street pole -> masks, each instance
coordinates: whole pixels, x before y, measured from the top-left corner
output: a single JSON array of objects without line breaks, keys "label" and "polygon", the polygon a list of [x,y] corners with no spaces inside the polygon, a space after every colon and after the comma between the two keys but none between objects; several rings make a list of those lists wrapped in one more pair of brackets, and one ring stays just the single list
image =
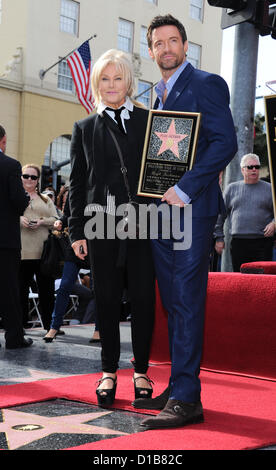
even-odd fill
[{"label": "street pole", "polygon": [[[244,22],[235,26],[234,62],[232,76],[231,105],[231,109],[237,134],[238,146],[238,152],[234,158],[227,167],[224,176],[223,186],[226,187],[228,184],[242,179],[240,164],[242,156],[253,151],[254,139],[254,119],[255,99],[257,68],[259,37],[259,30],[252,24],[248,22]],[[232,271],[232,264],[230,254],[230,239],[229,228],[227,220],[224,227],[225,237],[225,249],[222,256],[221,267],[221,271]]]},{"label": "street pole", "polygon": [[58,173],[61,167],[68,165],[70,163],[70,159],[68,159],[63,161],[60,163],[56,163],[54,160],[52,163],[52,184],[54,189],[57,190],[58,177]]}]

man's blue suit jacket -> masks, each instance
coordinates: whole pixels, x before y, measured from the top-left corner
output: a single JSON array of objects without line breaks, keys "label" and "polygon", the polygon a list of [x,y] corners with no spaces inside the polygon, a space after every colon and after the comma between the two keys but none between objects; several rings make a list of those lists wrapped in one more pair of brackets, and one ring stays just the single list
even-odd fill
[{"label": "man's blue suit jacket", "polygon": [[[177,80],[167,98],[163,107],[164,110],[171,110],[189,112],[200,112],[202,116],[195,162],[192,170],[185,173],[178,183],[178,187],[191,198],[193,217],[204,217],[217,215],[225,210],[221,191],[218,180],[219,172],[225,168],[234,156],[237,150],[237,139],[229,104],[230,98],[227,84],[220,76],[196,69],[189,63]],[[158,98],[154,107],[158,107]]]}]

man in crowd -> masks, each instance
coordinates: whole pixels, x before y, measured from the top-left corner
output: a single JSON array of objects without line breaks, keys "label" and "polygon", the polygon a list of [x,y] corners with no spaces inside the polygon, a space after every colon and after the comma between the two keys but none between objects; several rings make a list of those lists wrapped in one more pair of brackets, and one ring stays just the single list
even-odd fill
[{"label": "man in crowd", "polygon": [[235,155],[237,148],[236,136],[229,106],[229,92],[225,81],[219,76],[195,69],[186,59],[188,44],[184,26],[170,15],[153,18],[148,30],[149,53],[160,68],[162,79],[156,87],[157,97],[155,108],[162,110],[193,112],[201,113],[201,124],[194,166],[182,176],[176,185],[169,188],[160,203],[181,206],[181,216],[183,224],[185,204],[192,204],[192,243],[189,249],[174,250],[174,239],[166,240],[161,238],[152,242],[158,283],[163,304],[168,313],[168,324],[171,361],[171,374],[169,386],[161,395],[152,399],[135,400],[134,407],[163,410],[159,415],[144,420],[141,424],[148,429],[170,428],[203,421],[203,411],[201,401],[201,387],[199,377],[202,349],[205,303],[207,287],[209,261],[214,227],[219,213],[225,209],[219,183],[219,174],[227,165]]},{"label": "man in crowd", "polygon": [[258,155],[249,153],[243,156],[240,163],[243,180],[237,181],[230,184],[226,187],[224,194],[224,199],[226,207],[226,211],[225,215],[220,215],[215,228],[215,235],[216,241],[215,248],[218,254],[222,253],[225,246],[223,227],[226,217],[229,217],[231,241],[231,253],[233,269],[234,272],[240,272],[240,266],[244,263],[256,261],[271,261],[273,256],[273,250],[275,227],[273,208],[272,192],[270,183],[260,180],[260,161]]},{"label": "man in crowd", "polygon": [[32,340],[24,338],[24,333],[22,323],[22,314],[19,297],[18,278],[18,273],[21,255],[20,222],[20,217],[28,205],[29,199],[24,190],[21,179],[21,166],[19,162],[5,155],[7,140],[5,129],[0,124],[0,208],[1,220],[0,243],[0,258],[1,262],[0,275],[0,314],[2,318],[5,331],[6,348],[11,349],[25,347],[32,345]]}]

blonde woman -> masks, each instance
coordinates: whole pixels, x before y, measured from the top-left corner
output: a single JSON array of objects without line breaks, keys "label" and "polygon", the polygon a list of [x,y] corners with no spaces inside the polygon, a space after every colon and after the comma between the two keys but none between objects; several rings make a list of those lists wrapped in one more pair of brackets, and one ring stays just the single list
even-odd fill
[{"label": "blonde woman", "polygon": [[41,272],[40,265],[40,260],[44,242],[48,237],[49,229],[53,228],[54,223],[58,217],[54,204],[48,196],[40,194],[39,187],[40,171],[39,167],[33,164],[27,164],[22,169],[22,180],[25,191],[29,194],[30,198],[29,205],[20,219],[21,231],[21,240],[22,246],[20,272],[19,275],[21,301],[23,312],[23,326],[28,328],[28,299],[29,289],[32,284],[35,275],[38,289],[41,314],[43,325],[46,330],[50,329],[51,316],[54,304],[54,278],[45,275]]},{"label": "blonde woman", "polygon": [[82,260],[86,257],[89,249],[91,260],[102,350],[102,377],[96,391],[99,405],[104,406],[111,405],[115,398],[120,352],[120,337],[119,326],[122,296],[126,281],[131,304],[131,320],[134,373],[133,379],[136,398],[149,398],[152,394],[151,380],[147,377],[148,362],[154,318],[155,293],[154,270],[151,252],[150,240],[129,239],[123,240],[107,236],[103,239],[86,240],[84,233],[85,218],[83,214],[87,204],[97,204],[103,207],[108,207],[111,198],[116,206],[128,202],[128,198],[121,169],[119,156],[109,130],[113,131],[121,150],[126,168],[132,198],[141,203],[147,203],[145,199],[136,197],[148,112],[131,99],[134,87],[132,67],[126,55],[120,51],[110,50],[101,56],[93,67],[92,80],[93,93],[97,106],[97,113],[76,123],[73,130],[71,146],[71,162],[72,166],[69,193],[71,212],[69,226],[72,245],[76,255]]}]

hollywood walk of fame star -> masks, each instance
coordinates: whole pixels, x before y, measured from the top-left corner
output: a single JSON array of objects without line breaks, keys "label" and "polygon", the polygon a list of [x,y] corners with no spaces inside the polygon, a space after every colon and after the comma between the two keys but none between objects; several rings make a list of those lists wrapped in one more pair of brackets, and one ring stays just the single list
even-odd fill
[{"label": "hollywood walk of fame star", "polygon": [[94,426],[86,423],[112,413],[112,411],[97,412],[63,416],[48,417],[40,416],[34,414],[6,409],[2,409],[3,418],[3,422],[0,423],[0,432],[5,433],[6,435],[9,450],[13,450],[52,434],[75,434],[108,435],[119,436],[128,435],[126,433],[98,426]]},{"label": "hollywood walk of fame star", "polygon": [[162,144],[159,150],[158,155],[162,154],[164,152],[167,150],[171,150],[174,154],[176,157],[180,159],[179,152],[178,143],[185,139],[188,135],[189,134],[177,134],[175,128],[175,121],[173,118],[167,133],[155,132],[155,133],[161,141],[162,139]]},{"label": "hollywood walk of fame star", "polygon": [[59,374],[52,372],[47,372],[40,370],[28,369],[29,375],[27,376],[7,377],[5,378],[0,376],[0,383],[6,383],[4,382],[13,383],[25,383],[32,382],[40,380],[45,380],[49,379],[60,378],[75,375],[73,374]]}]

